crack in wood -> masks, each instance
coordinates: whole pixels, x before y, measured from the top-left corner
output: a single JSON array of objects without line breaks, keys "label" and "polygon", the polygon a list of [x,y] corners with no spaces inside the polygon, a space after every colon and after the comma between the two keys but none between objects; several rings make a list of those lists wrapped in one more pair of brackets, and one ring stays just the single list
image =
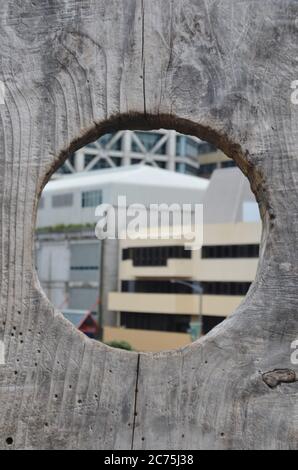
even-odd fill
[{"label": "crack in wood", "polygon": [[134,446],[135,426],[136,428],[137,405],[138,385],[139,379],[140,359],[140,354],[138,354],[137,364],[136,373],[136,379],[135,388],[134,399],[133,418],[132,435],[131,450],[133,450]]}]

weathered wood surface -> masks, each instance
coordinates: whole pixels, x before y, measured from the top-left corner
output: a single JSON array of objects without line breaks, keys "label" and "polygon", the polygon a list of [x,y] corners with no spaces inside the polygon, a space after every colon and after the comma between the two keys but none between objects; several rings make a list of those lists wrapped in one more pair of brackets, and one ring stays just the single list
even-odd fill
[{"label": "weathered wood surface", "polygon": [[[0,367],[0,448],[122,448],[207,449],[298,448],[298,369],[290,361],[290,343],[298,337],[298,258],[297,247],[298,223],[297,202],[298,106],[291,103],[291,81],[298,79],[298,2],[291,0],[79,0],[0,0],[0,42],[1,60],[0,79],[5,83],[5,100],[0,109],[1,284],[1,310],[0,339],[5,341],[6,363]],[[158,354],[139,354],[116,351],[89,340],[71,327],[44,297],[34,271],[33,234],[38,196],[49,176],[71,150],[113,128],[155,128],[168,127],[209,139],[234,158],[250,180],[261,209],[264,227],[260,261],[256,280],[236,314],[200,341],[182,350]]]}]

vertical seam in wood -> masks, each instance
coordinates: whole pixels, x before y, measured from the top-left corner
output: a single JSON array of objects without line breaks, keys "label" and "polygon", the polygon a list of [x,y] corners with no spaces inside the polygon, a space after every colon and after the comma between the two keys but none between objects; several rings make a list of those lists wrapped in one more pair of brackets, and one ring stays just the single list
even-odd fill
[{"label": "vertical seam in wood", "polygon": [[142,20],[142,71],[143,91],[143,97],[144,113],[145,117],[146,115],[146,94],[145,75],[146,71],[145,66],[145,58],[144,54],[145,40],[145,9],[144,0],[141,0]]},{"label": "vertical seam in wood", "polygon": [[136,422],[137,410],[136,412],[137,407],[137,403],[138,385],[139,378],[140,358],[140,354],[138,354],[137,362],[136,375],[135,389],[134,398],[133,416],[132,435],[131,450],[135,449],[134,448],[134,442],[135,430]]}]

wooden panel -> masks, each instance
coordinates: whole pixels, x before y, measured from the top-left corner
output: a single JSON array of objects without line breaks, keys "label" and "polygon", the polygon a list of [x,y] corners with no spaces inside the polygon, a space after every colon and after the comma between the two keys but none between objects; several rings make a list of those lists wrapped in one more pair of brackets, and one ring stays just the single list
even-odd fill
[{"label": "wooden panel", "polygon": [[[297,367],[290,362],[291,342],[297,338],[298,270],[297,150],[298,134],[298,106],[291,99],[291,82],[297,79],[294,63],[297,53],[297,31],[298,3],[290,0],[251,1],[247,0],[110,0],[73,0],[22,2],[8,0],[0,4],[1,79],[5,93],[0,109],[0,197],[1,201],[0,260],[1,279],[0,316],[0,338],[5,344],[5,365],[1,365],[0,394],[0,448],[7,448],[145,448],[182,449],[189,448],[271,448],[297,448]],[[175,352],[141,355],[137,374],[138,355],[109,349],[86,338],[76,331],[55,311],[42,292],[33,267],[33,235],[38,197],[50,174],[76,149],[108,130],[126,128],[153,129],[171,128],[209,140],[236,161],[248,178],[259,202],[263,221],[263,235],[258,273],[253,287],[235,315],[197,343]],[[263,375],[276,369],[291,369],[291,374],[271,372],[269,386]],[[133,444],[132,421],[134,410],[137,414]],[[135,397],[137,375],[139,395]]]}]

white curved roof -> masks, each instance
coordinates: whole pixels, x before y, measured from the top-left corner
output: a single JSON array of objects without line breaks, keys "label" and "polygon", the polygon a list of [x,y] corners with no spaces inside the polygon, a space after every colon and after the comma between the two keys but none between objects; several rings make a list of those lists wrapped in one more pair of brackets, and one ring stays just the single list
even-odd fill
[{"label": "white curved roof", "polygon": [[203,178],[183,174],[146,165],[131,165],[117,168],[96,170],[96,171],[70,175],[65,175],[49,182],[45,187],[44,192],[58,191],[70,189],[83,188],[90,186],[100,186],[108,184],[117,183],[140,186],[153,186],[183,188],[199,190],[204,190],[208,187],[209,181]]}]

